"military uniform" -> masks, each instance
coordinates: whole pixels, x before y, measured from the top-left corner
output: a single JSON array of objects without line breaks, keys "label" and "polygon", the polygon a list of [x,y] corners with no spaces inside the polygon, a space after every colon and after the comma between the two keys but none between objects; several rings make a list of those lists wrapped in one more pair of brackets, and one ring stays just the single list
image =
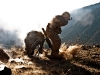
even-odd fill
[{"label": "military uniform", "polygon": [[62,26],[64,26],[68,24],[68,20],[70,20],[70,14],[68,12],[64,12],[62,15],[58,15],[54,17],[51,23],[48,23],[47,27],[46,28],[46,32],[47,36],[51,39],[52,43],[52,51],[51,55],[55,57],[58,56],[59,56],[59,49],[61,44],[61,40],[58,34],[60,34],[62,32],[61,27]]},{"label": "military uniform", "polygon": [[38,49],[41,53],[44,41],[44,34],[43,36],[42,32],[34,31],[32,31],[28,33],[24,41],[25,42],[25,46],[26,48],[25,49],[27,54],[29,55],[33,55],[34,54],[34,50],[39,44],[39,49]]}]

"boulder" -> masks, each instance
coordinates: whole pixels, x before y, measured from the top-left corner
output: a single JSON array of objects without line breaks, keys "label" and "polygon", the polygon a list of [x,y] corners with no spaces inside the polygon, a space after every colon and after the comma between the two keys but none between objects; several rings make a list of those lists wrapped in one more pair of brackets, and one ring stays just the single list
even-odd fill
[{"label": "boulder", "polygon": [[2,48],[0,48],[0,61],[4,63],[7,63],[10,58]]}]

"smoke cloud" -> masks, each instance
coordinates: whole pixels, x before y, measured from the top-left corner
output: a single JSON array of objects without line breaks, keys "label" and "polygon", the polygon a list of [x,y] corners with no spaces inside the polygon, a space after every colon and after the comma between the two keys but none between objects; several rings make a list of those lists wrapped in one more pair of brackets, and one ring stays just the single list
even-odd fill
[{"label": "smoke cloud", "polygon": [[81,23],[83,26],[90,25],[92,24],[94,17],[91,13],[89,14],[87,14],[85,18],[84,16],[81,21]]},{"label": "smoke cloud", "polygon": [[[74,17],[75,22],[81,22],[81,23],[83,26],[90,25],[92,24],[94,17],[92,14],[90,9],[78,9],[80,10],[76,10],[72,12],[72,16]],[[84,16],[85,16],[85,17],[84,18]]]},{"label": "smoke cloud", "polygon": [[23,44],[21,40],[18,35],[18,31],[16,30],[11,30],[13,31],[9,30],[6,30],[2,27],[0,27],[0,45],[1,47],[10,48],[12,46],[22,46]]}]

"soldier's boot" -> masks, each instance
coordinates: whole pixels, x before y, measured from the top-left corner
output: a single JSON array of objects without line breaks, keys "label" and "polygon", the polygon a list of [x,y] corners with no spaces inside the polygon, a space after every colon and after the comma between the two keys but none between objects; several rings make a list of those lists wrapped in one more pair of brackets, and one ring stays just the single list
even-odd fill
[{"label": "soldier's boot", "polygon": [[51,56],[57,57],[58,55],[59,57],[59,52],[58,51],[54,52],[56,51],[52,51]]},{"label": "soldier's boot", "polygon": [[26,49],[26,53],[29,58],[32,58],[34,53],[34,51],[31,47],[27,47]]},{"label": "soldier's boot", "polygon": [[58,53],[60,52],[52,52],[51,55],[46,56],[51,59],[64,59],[64,57],[63,56]]},{"label": "soldier's boot", "polygon": [[26,54],[30,59],[31,55],[31,52],[29,50],[31,49],[29,48],[24,49],[26,50]]},{"label": "soldier's boot", "polygon": [[53,52],[52,51],[51,56],[56,57],[63,57],[59,55],[59,52]]}]

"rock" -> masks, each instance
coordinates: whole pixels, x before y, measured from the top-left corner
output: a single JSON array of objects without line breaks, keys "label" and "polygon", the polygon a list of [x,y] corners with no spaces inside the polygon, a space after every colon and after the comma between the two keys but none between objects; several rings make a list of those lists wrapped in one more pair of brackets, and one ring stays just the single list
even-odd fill
[{"label": "rock", "polygon": [[7,63],[10,58],[2,48],[0,48],[0,61],[5,62],[3,63]]}]

